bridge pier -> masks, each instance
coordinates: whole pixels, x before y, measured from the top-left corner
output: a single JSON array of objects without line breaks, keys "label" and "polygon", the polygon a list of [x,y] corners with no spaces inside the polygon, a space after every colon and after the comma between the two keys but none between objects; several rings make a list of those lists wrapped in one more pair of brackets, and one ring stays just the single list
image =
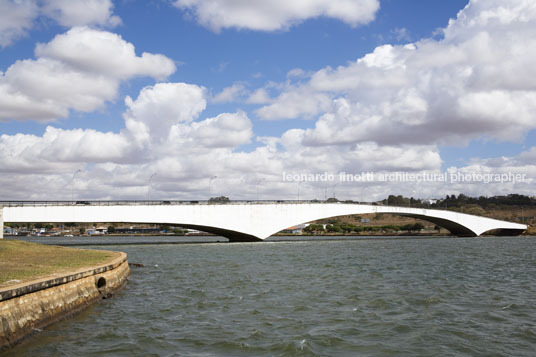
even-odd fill
[{"label": "bridge pier", "polygon": [[4,221],[3,220],[3,206],[0,206],[0,239],[3,239]]}]

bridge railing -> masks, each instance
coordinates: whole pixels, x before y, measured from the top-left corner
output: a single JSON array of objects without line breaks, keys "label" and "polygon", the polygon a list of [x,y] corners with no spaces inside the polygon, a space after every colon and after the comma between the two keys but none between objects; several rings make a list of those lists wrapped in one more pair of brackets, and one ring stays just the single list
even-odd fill
[{"label": "bridge railing", "polygon": [[[32,206],[118,206],[147,205],[151,206],[170,205],[220,205],[224,204],[228,205],[251,204],[325,204],[329,203],[346,204],[360,204],[380,206],[384,206],[383,204],[374,202],[362,202],[349,200],[332,202],[324,201],[314,199],[312,200],[234,200],[226,202],[203,200],[88,200],[66,201],[57,200],[47,201],[28,200],[10,201],[0,201],[0,206],[9,207]],[[391,207],[407,208],[407,206],[402,206],[388,205]],[[432,209],[445,209],[441,207],[435,207]],[[424,208],[422,207],[411,207],[414,208]]]},{"label": "bridge railing", "polygon": [[218,205],[225,204],[229,205],[238,204],[305,204],[318,203],[364,204],[375,205],[377,203],[351,201],[329,202],[317,200],[234,200],[226,202],[203,200],[89,200],[67,201],[50,201],[22,200],[16,201],[0,201],[0,206],[8,207],[25,206],[110,206],[133,205]]}]

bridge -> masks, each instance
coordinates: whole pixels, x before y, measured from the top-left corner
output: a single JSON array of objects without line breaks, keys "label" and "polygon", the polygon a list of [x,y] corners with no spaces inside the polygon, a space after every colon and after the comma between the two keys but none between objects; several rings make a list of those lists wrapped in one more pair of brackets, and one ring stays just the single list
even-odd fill
[{"label": "bridge", "polygon": [[453,235],[474,237],[492,231],[500,235],[518,235],[527,229],[527,225],[445,210],[350,203],[323,203],[311,201],[235,201],[223,204],[204,201],[79,201],[75,202],[63,201],[7,201],[0,203],[0,238],[3,238],[3,221],[14,223],[64,223],[69,222],[86,223],[101,222],[159,224],[169,224],[216,234],[227,238],[231,241],[261,241],[278,232],[292,226],[321,219],[346,215],[381,213],[400,215],[429,221],[450,231]]}]

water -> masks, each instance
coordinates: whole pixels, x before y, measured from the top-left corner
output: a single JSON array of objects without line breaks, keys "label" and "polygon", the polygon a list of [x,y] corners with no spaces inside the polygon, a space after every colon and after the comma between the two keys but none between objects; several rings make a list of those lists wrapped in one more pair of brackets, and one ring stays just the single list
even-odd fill
[{"label": "water", "polygon": [[7,352],[7,356],[276,356],[381,356],[422,355],[451,356],[455,355],[534,356],[536,349],[536,238],[500,238],[383,239],[236,244],[136,245],[106,246],[102,248],[128,252],[129,261],[146,264],[144,268],[132,268],[132,275],[126,287],[111,299],[101,301],[72,318],[56,323]]}]

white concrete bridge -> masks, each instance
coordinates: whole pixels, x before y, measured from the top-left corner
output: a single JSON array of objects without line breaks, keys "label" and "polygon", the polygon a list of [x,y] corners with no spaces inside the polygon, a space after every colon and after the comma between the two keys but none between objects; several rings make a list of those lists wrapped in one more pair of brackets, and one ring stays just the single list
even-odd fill
[{"label": "white concrete bridge", "polygon": [[320,219],[353,214],[386,213],[416,218],[429,221],[448,230],[453,234],[459,236],[478,236],[486,232],[493,230],[502,235],[517,235],[528,229],[526,225],[444,210],[348,203],[285,202],[281,201],[268,202],[264,201],[233,202],[225,204],[212,204],[207,202],[189,201],[160,201],[156,202],[110,201],[50,202],[25,202],[0,202],[0,234],[3,230],[3,222],[20,223],[57,223],[74,222],[81,223],[104,222],[127,223],[168,224],[195,229],[223,236],[232,241],[261,241],[278,232],[292,226]]}]

